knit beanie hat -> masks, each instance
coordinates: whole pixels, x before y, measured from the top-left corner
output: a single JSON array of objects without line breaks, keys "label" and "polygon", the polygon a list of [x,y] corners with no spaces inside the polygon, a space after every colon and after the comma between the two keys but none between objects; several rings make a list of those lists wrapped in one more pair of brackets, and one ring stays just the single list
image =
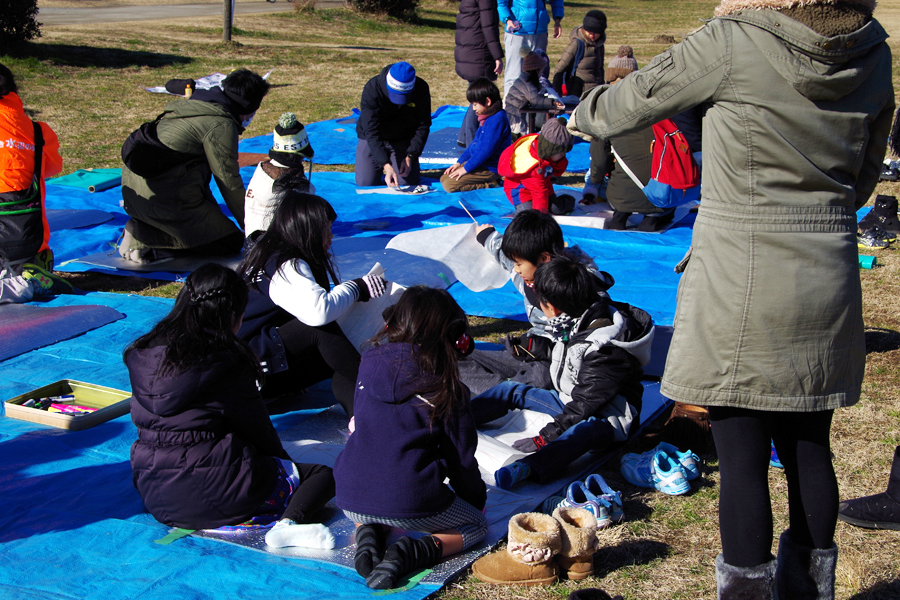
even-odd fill
[{"label": "knit beanie hat", "polygon": [[389,99],[392,103],[402,105],[408,103],[409,97],[415,86],[416,75],[414,67],[406,62],[399,62],[392,65],[389,70],[387,76],[387,92]]},{"label": "knit beanie hat", "polygon": [[606,70],[605,77],[606,82],[610,82],[619,78],[623,78],[632,72],[638,70],[638,64],[636,60],[633,56],[633,51],[631,46],[623,45],[618,48],[617,55],[611,59]]},{"label": "knit beanie hat", "polygon": [[531,51],[523,58],[522,67],[522,71],[525,72],[536,70],[543,70],[546,65],[545,61],[538,53]]},{"label": "knit beanie hat", "polygon": [[314,155],[314,151],[309,142],[308,137],[303,124],[297,121],[295,113],[287,112],[281,115],[274,130],[273,143],[271,151],[292,154],[300,154],[307,158],[312,159]]},{"label": "knit beanie hat", "polygon": [[607,27],[607,21],[605,13],[599,10],[591,10],[584,16],[582,28],[586,31],[597,34],[604,34]]},{"label": "knit beanie hat", "polygon": [[567,128],[567,122],[565,118],[549,119],[542,128],[538,137],[537,151],[539,159],[547,159],[556,154],[569,152],[572,148],[574,143],[574,138]]}]

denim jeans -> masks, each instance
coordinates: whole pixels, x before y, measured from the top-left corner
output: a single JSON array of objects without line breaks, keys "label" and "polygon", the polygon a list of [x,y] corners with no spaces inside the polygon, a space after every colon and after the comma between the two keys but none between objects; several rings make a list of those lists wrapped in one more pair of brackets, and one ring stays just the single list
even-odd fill
[{"label": "denim jeans", "polygon": [[[536,452],[526,456],[520,461],[532,467],[533,476],[540,482],[553,479],[574,460],[591,450],[603,450],[613,442],[615,433],[612,427],[606,420],[591,417],[572,426],[555,440]],[[476,424],[480,425],[504,416],[509,411],[515,409],[527,409],[554,416],[563,412],[565,406],[556,391],[538,388],[515,382],[504,382],[473,398],[471,402],[471,407]]]}]

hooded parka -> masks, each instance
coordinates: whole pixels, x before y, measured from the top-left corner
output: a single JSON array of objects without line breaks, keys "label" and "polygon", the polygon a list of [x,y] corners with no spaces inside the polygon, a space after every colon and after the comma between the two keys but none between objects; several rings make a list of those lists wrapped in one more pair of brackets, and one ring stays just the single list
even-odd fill
[{"label": "hooded parka", "polygon": [[456,19],[455,46],[454,54],[457,74],[466,81],[471,82],[480,77],[485,77],[493,81],[497,79],[497,75],[494,71],[496,60],[502,60],[504,55],[499,36],[499,24],[496,1],[491,0],[460,0],[458,13]]},{"label": "hooded parka", "polygon": [[[680,283],[673,336],[661,389],[665,396],[685,403],[776,411],[821,411],[854,404],[859,398],[865,359],[860,281],[858,272],[855,211],[867,201],[878,180],[894,106],[890,55],[883,27],[873,19],[854,24],[843,33],[817,34],[816,15],[844,11],[816,0],[790,10],[810,26],[772,8],[789,7],[790,1],[769,0],[750,8],[739,2],[724,2],[707,25],[613,87],[590,91],[575,112],[569,129],[605,139],[639,129],[701,103],[708,106],[703,125],[703,197],[693,232],[692,251]],[[871,11],[874,1],[860,0],[853,3]]]},{"label": "hooded parka", "polygon": [[578,49],[579,41],[584,45],[583,55],[575,68],[575,76],[583,82],[583,91],[587,91],[604,82],[605,33],[601,34],[594,42],[584,37],[584,30],[582,26],[578,26],[570,32],[569,37],[570,41],[564,50],[554,68],[551,79],[557,91],[561,91],[562,78],[563,74],[571,69]]},{"label": "hooded parka", "polygon": [[191,248],[207,244],[239,231],[233,222],[220,211],[209,185],[213,176],[225,202],[241,229],[244,223],[244,201],[245,189],[239,172],[238,157],[238,137],[243,130],[237,116],[218,103],[198,99],[215,94],[216,90],[205,92],[200,90],[190,99],[178,99],[166,104],[165,112],[157,127],[158,138],[169,148],[196,157],[168,170],[157,178],[147,179],[137,175],[124,166],[122,186],[124,207],[129,216],[169,235],[156,240],[152,230],[142,229],[138,223],[134,237],[148,246],[166,248]]}]

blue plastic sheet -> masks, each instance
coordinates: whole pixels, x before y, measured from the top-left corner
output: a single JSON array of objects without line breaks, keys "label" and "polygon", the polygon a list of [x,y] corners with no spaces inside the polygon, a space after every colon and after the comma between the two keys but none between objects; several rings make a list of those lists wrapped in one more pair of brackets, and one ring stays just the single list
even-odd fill
[{"label": "blue plastic sheet", "polygon": [[[354,164],[357,143],[356,126],[359,110],[354,108],[351,115],[337,119],[306,124],[305,128],[311,144],[315,152],[314,162],[319,165],[337,165]],[[455,163],[455,157],[459,155],[456,144],[456,132],[460,128],[467,106],[442,105],[433,113],[429,141],[423,154],[423,169],[445,168]],[[583,173],[589,169],[589,144],[576,137],[573,149],[567,156],[569,161],[568,171],[575,173]],[[267,153],[272,146],[273,134],[263,135],[239,141],[239,151],[247,153]]]}]

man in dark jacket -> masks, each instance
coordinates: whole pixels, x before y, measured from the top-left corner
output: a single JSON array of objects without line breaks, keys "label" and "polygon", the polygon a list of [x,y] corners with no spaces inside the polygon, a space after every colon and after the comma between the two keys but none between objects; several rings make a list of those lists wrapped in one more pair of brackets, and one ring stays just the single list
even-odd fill
[{"label": "man in dark jacket", "polygon": [[431,103],[430,92],[427,82],[415,76],[415,70],[409,63],[399,62],[384,68],[381,73],[367,82],[362,93],[357,129],[358,143],[356,153],[355,178],[357,186],[372,186],[384,183],[390,187],[418,184],[420,177],[418,159],[425,147],[431,123]]},{"label": "man in dark jacket", "polygon": [[[192,253],[219,255],[238,253],[243,245],[244,207],[245,189],[239,173],[238,156],[238,137],[250,123],[270,85],[259,75],[246,69],[238,69],[223,80],[222,86],[194,92],[190,99],[179,99],[168,103],[157,127],[157,135],[163,144],[185,156],[185,160],[173,166],[157,177],[141,177],[125,167],[122,182],[123,205],[131,220],[127,222],[118,251],[123,258],[137,262],[148,262],[163,257],[159,249],[172,250],[190,249]],[[210,176],[214,177],[225,202],[237,222],[237,226],[221,212],[209,187]]]}]

